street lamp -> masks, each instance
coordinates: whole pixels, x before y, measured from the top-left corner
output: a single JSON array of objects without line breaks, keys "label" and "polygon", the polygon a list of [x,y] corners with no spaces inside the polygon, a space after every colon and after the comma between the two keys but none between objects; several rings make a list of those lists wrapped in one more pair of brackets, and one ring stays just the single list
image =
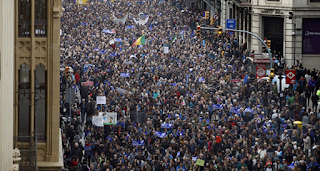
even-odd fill
[{"label": "street lamp", "polygon": [[280,61],[279,67],[278,65],[279,80],[279,85],[280,89],[279,93],[279,97],[280,111],[282,110],[282,99],[283,95],[282,90],[282,75],[283,69],[284,67],[282,63]]}]

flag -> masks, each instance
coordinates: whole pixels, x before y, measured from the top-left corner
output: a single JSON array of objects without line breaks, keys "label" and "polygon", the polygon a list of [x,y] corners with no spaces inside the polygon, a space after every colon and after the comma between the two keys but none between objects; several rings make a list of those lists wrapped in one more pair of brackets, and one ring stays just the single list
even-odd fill
[{"label": "flag", "polygon": [[159,137],[160,138],[164,138],[166,135],[166,133],[162,133],[157,131],[155,131],[155,136]]},{"label": "flag", "polygon": [[115,34],[115,31],[112,31],[108,29],[103,29],[102,32],[105,33],[111,34]]},{"label": "flag", "polygon": [[252,111],[250,107],[247,107],[244,111],[244,113],[248,113],[246,112],[250,113],[252,112]]},{"label": "flag", "polygon": [[144,146],[144,140],[133,140],[132,142],[132,146]]},{"label": "flag", "polygon": [[233,107],[231,107],[230,110],[231,113],[236,113],[237,115],[240,111],[241,110]]},{"label": "flag", "polygon": [[172,45],[174,43],[177,37],[177,36],[176,34],[172,41]]},{"label": "flag", "polygon": [[164,123],[162,125],[161,123],[161,128],[165,128],[169,129],[172,128],[172,124]]},{"label": "flag", "polygon": [[134,25],[127,25],[127,27],[125,28],[130,29],[134,29]]},{"label": "flag", "polygon": [[122,42],[122,39],[120,38],[116,38],[115,37],[114,42]]},{"label": "flag", "polygon": [[130,73],[120,73],[120,77],[129,77],[130,75]]},{"label": "flag", "polygon": [[218,105],[220,104],[214,104],[211,106],[215,109],[223,109],[223,105],[222,104]]},{"label": "flag", "polygon": [[144,45],[145,43],[145,35],[142,36],[136,40],[134,44],[133,43],[132,47],[136,45]]}]

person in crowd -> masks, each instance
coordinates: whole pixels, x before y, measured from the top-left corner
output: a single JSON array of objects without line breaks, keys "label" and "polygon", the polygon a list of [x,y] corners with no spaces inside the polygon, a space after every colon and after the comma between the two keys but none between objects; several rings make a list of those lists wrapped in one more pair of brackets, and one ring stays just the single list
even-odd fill
[{"label": "person in crowd", "polygon": [[[207,170],[213,171],[264,170],[296,170],[319,169],[320,139],[320,129],[319,112],[315,110],[319,97],[319,92],[313,93],[320,85],[319,73],[315,70],[309,71],[300,64],[296,68],[298,75],[297,86],[292,86],[284,91],[284,96],[279,98],[277,83],[272,88],[266,80],[258,81],[249,62],[250,58],[246,44],[236,37],[225,32],[218,34],[214,31],[201,29],[200,35],[195,34],[197,25],[205,25],[207,21],[201,17],[201,10],[197,3],[179,0],[89,0],[81,5],[75,0],[64,0],[61,24],[60,64],[61,68],[68,66],[72,68],[72,83],[67,86],[64,72],[60,72],[60,110],[61,122],[68,121],[63,130],[64,170],[77,171],[83,170],[98,171],[121,170],[125,171],[138,170],[172,171]],[[75,102],[71,104],[71,114],[66,103],[65,91],[68,86],[75,88]],[[279,53],[277,54],[287,70],[291,68],[285,62]],[[297,125],[295,120],[302,121],[302,125]],[[310,97],[313,105],[309,104]],[[314,144],[317,148],[312,151]]]}]

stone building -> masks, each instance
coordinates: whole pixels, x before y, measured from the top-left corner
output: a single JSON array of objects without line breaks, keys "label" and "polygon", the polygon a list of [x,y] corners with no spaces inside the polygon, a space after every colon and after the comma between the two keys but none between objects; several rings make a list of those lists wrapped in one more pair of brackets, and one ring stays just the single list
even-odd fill
[{"label": "stone building", "polygon": [[11,170],[14,158],[12,158],[17,156],[17,150],[13,151],[14,148],[18,148],[21,152],[21,160],[19,163],[20,170],[28,170],[37,166],[39,171],[44,170],[60,170],[63,165],[61,134],[59,127],[59,92],[60,94],[59,86],[60,82],[59,78],[60,68],[60,19],[62,10],[61,5],[61,0],[2,0],[0,3],[0,38],[0,95],[1,99],[0,108],[0,116],[1,128],[0,135],[1,139],[0,164],[0,170]]},{"label": "stone building", "polygon": [[[197,6],[201,9],[209,11],[211,16],[215,13],[219,15],[219,21],[215,23],[225,28],[227,19],[236,19],[236,29],[250,31],[257,35],[263,39],[265,38],[271,41],[271,48],[272,52],[280,52],[285,58],[286,63],[290,66],[294,65],[294,59],[297,60],[302,61],[303,66],[309,69],[318,68],[320,61],[320,46],[318,42],[320,39],[320,0],[205,0],[213,7],[213,11],[203,0],[188,0],[195,2]],[[246,43],[249,50],[253,50],[257,53],[261,53],[262,45],[257,39],[252,36],[242,33],[236,33],[240,43]]]}]

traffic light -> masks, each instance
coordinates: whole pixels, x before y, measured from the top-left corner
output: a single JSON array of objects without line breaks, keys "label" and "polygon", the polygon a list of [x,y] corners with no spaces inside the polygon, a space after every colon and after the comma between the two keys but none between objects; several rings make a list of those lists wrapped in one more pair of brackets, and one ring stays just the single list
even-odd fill
[{"label": "traffic light", "polygon": [[210,20],[210,25],[212,25],[213,26],[215,22],[214,17],[211,17]]},{"label": "traffic light", "polygon": [[274,77],[274,68],[271,68],[270,71],[269,79],[270,77],[271,81]]},{"label": "traffic light", "polygon": [[222,27],[219,26],[218,29],[218,35],[221,36],[222,36]]},{"label": "traffic light", "polygon": [[267,40],[267,46],[270,50],[271,48],[271,40]]},{"label": "traffic light", "polygon": [[199,24],[197,27],[196,34],[199,38],[201,34],[201,26]]},{"label": "traffic light", "polygon": [[65,76],[66,80],[67,78],[70,74],[70,68],[67,66],[65,66]]},{"label": "traffic light", "polygon": [[205,11],[205,19],[209,19],[210,15],[209,11]]}]

